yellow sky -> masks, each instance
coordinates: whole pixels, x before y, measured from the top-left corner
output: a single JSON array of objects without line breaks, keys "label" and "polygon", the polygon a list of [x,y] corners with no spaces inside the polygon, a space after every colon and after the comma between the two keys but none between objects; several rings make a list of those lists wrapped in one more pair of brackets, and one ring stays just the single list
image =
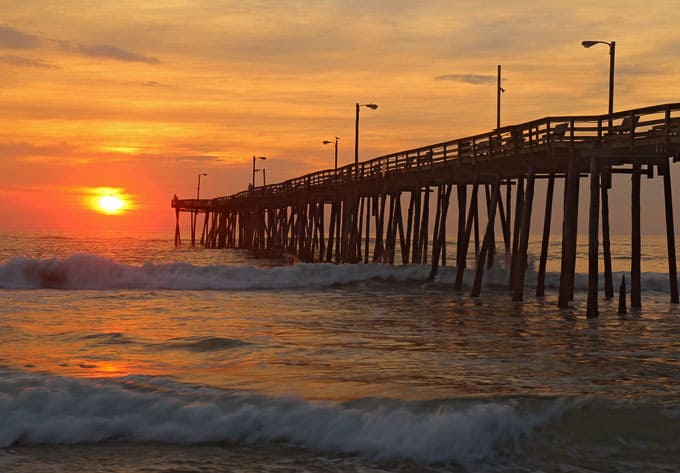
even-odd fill
[{"label": "yellow sky", "polygon": [[[207,197],[239,192],[250,182],[252,154],[266,155],[267,181],[273,182],[332,166],[333,150],[321,141],[340,136],[340,165],[353,161],[354,103],[372,101],[380,108],[361,112],[361,159],[490,130],[495,126],[496,64],[504,65],[503,125],[551,115],[605,113],[609,62],[606,45],[584,50],[581,39],[617,41],[615,110],[679,101],[676,82],[680,68],[678,9],[675,1],[412,1],[249,1],[187,0],[94,2],[87,0],[28,0],[23,2],[0,0],[0,162],[0,230],[86,228],[171,229],[170,196],[195,196],[197,173],[207,172],[200,192]],[[135,199],[135,209],[122,216],[96,215],[84,202],[89,188],[118,188]]]}]

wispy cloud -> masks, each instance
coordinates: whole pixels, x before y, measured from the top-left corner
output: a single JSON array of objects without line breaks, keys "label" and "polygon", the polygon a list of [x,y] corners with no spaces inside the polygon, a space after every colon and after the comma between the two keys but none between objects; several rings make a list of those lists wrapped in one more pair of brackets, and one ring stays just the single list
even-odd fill
[{"label": "wispy cloud", "polygon": [[155,64],[160,62],[158,58],[145,55],[116,46],[112,45],[99,45],[79,44],[61,40],[55,41],[60,47],[66,51],[87,56],[127,62],[137,62]]},{"label": "wispy cloud", "polygon": [[486,84],[493,83],[497,81],[497,76],[493,75],[467,74],[448,74],[435,77],[435,80],[443,80],[461,82],[471,84]]},{"label": "wispy cloud", "polygon": [[153,64],[160,62],[157,58],[144,55],[115,46],[109,45],[78,45],[75,51],[87,56],[97,57],[129,62],[139,62]]},{"label": "wispy cloud", "polygon": [[175,158],[177,161],[196,162],[204,162],[219,161],[223,159],[219,156],[209,155],[189,155],[187,156],[179,156]]},{"label": "wispy cloud", "polygon": [[29,49],[38,47],[42,41],[38,37],[22,32],[12,27],[4,25],[0,25],[0,47],[12,49]]},{"label": "wispy cloud", "polygon": [[46,69],[59,69],[59,67],[57,66],[41,60],[35,59],[26,58],[18,56],[8,55],[2,55],[0,58],[0,63],[2,63],[17,67],[24,67]]}]

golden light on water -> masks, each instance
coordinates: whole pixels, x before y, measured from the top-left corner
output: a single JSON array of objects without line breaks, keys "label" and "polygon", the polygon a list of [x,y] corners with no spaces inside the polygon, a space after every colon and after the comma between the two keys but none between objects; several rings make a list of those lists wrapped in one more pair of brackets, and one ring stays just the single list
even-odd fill
[{"label": "golden light on water", "polygon": [[97,187],[99,188],[88,189],[87,192],[89,195],[87,199],[87,206],[94,211],[107,215],[120,215],[134,208],[132,198],[125,193],[125,189],[109,187]]}]

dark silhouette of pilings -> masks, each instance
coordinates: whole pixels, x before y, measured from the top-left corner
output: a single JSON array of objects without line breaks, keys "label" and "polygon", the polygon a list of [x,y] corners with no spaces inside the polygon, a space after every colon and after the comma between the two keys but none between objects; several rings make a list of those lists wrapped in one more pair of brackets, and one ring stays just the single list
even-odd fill
[{"label": "dark silhouette of pilings", "polygon": [[[597,316],[599,257],[604,261],[604,298],[613,298],[608,191],[612,186],[612,174],[621,173],[631,175],[631,308],[641,307],[640,175],[654,176],[654,167],[663,180],[671,303],[678,303],[678,290],[670,166],[669,159],[680,156],[680,103],[613,115],[613,121],[622,120],[621,125],[608,126],[610,116],[550,119],[495,130],[491,133],[387,156],[332,171],[324,171],[224,198],[172,200],[175,211],[175,245],[181,245],[180,214],[187,211],[191,218],[191,241],[209,248],[240,248],[261,256],[289,255],[306,262],[409,264],[429,265],[432,279],[447,262],[447,246],[456,241],[454,290],[462,290],[468,260],[475,261],[471,296],[481,295],[485,270],[503,260],[496,252],[497,227],[501,231],[508,275],[507,285],[515,301],[523,300],[536,179],[547,179],[542,236],[536,283],[536,296],[544,296],[555,184],[558,179],[564,179],[562,238],[558,306],[568,307],[574,295],[580,178],[589,178],[588,248],[588,317]],[[454,198],[457,218],[447,233],[449,208]],[[625,126],[625,117],[638,117],[638,128]],[[196,233],[200,214],[205,216],[199,237]],[[648,113],[653,115],[646,123],[640,119]],[[601,224],[602,254],[598,239]]]}]

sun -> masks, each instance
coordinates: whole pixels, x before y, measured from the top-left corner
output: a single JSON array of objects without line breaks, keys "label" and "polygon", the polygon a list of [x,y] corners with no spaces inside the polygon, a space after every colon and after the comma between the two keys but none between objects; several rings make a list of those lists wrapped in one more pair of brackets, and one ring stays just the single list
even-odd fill
[{"label": "sun", "polygon": [[120,215],[134,208],[133,201],[131,197],[126,193],[124,189],[111,187],[99,187],[97,188],[90,188],[86,190],[87,198],[87,205],[90,209],[102,214],[112,216]]},{"label": "sun", "polygon": [[98,205],[101,212],[108,214],[116,214],[120,213],[123,208],[125,204],[123,200],[119,197],[114,195],[108,195],[98,198]]}]

